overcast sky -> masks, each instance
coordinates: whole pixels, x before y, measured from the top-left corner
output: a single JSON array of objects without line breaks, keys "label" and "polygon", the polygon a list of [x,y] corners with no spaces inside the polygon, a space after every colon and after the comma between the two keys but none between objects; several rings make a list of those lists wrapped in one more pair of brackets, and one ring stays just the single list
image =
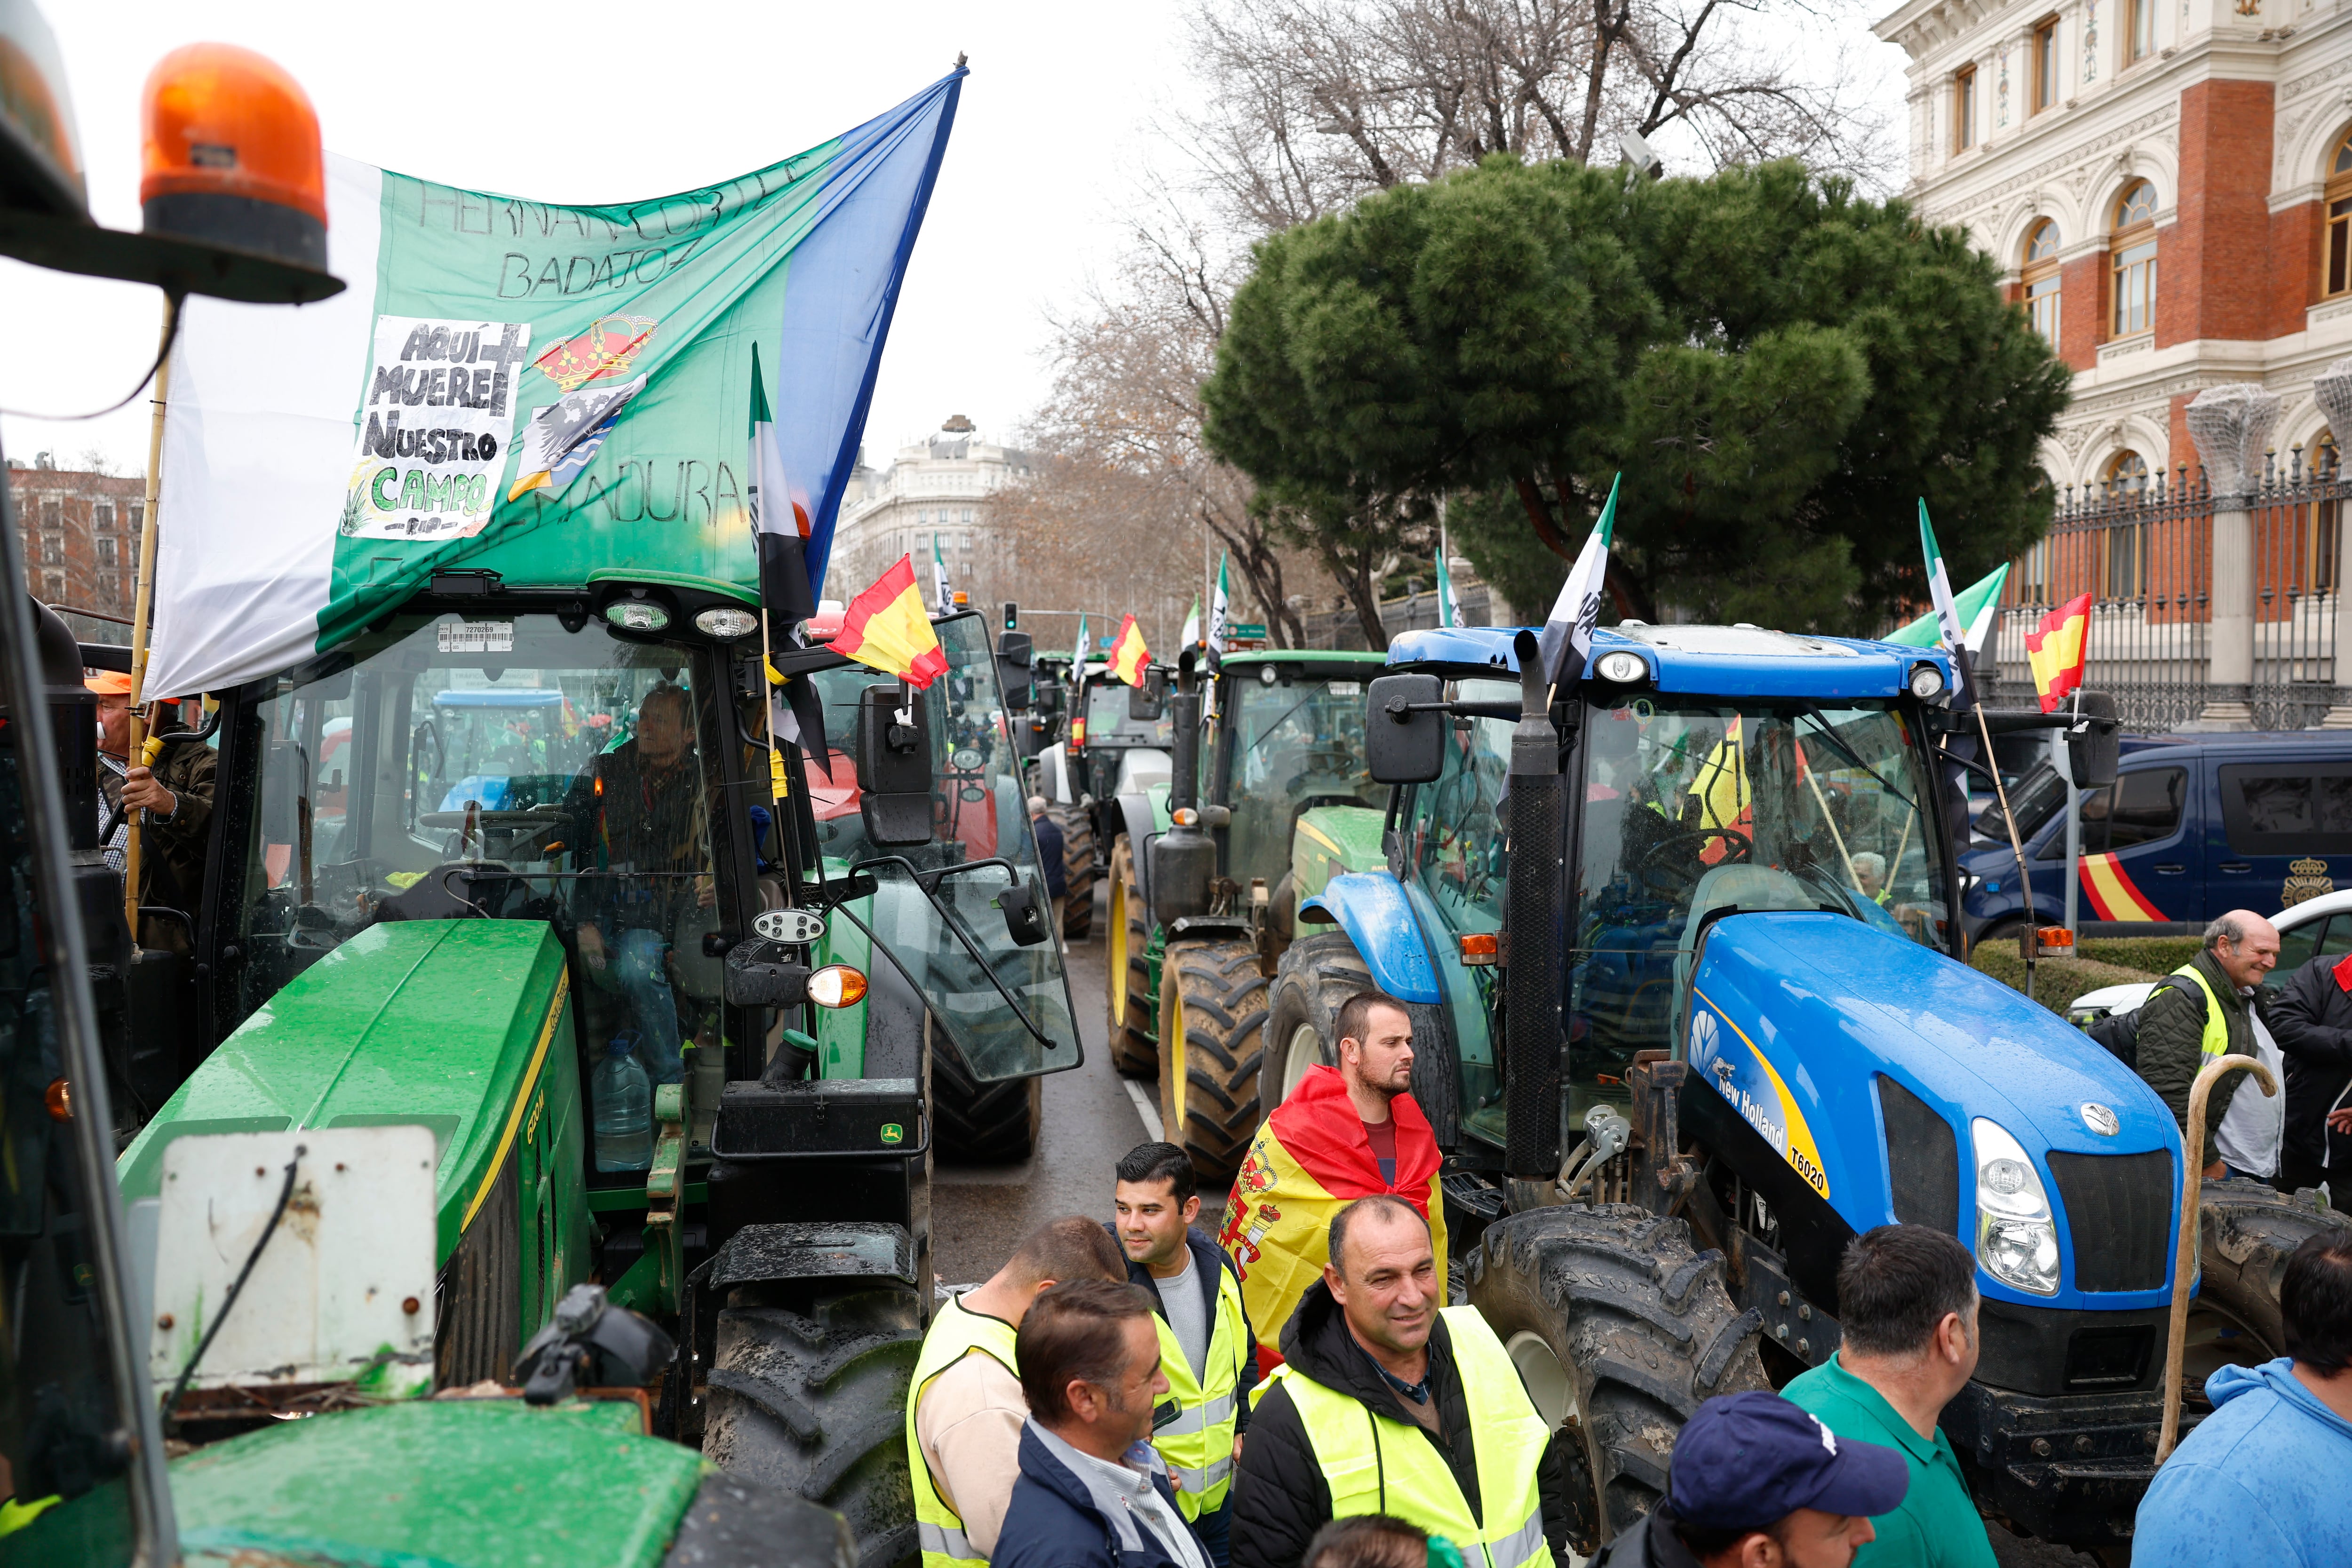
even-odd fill
[{"label": "overcast sky", "polygon": [[[1180,3],[1110,5],[1060,0],[999,0],[999,4],[736,5],[700,0],[530,7],[420,0],[398,5],[49,0],[42,7],[59,37],[86,148],[91,205],[101,223],[138,228],[138,100],[148,69],[173,47],[202,39],[239,43],[275,58],[310,92],[329,150],[429,180],[553,202],[618,202],[673,193],[761,166],[819,142],[912,95],[969,53],[971,74],[886,350],[866,440],[874,459],[961,412],[1002,437],[1038,403],[1046,386],[1045,313],[1116,257],[1122,192],[1148,155],[1147,120],[1185,92]],[[0,409],[72,413],[104,405],[130,391],[153,356],[162,299],[150,288],[66,278],[0,259],[10,330],[0,360]],[[145,466],[148,406],[141,400],[118,414],[77,425],[0,416],[8,456],[23,462],[47,447],[67,467],[94,446],[125,469]],[[1900,51],[1868,43],[1858,21],[1853,30],[1883,68],[1879,102],[1900,112]]]}]

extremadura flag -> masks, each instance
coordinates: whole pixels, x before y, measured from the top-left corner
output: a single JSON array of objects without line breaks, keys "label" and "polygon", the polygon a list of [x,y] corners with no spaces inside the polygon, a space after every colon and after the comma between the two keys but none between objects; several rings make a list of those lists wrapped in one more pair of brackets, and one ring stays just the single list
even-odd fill
[{"label": "extremadura flag", "polygon": [[[151,692],[215,690],[296,665],[356,631],[442,570],[491,570],[509,587],[576,585],[602,576],[646,576],[759,603],[761,574],[753,521],[797,535],[812,597],[822,589],[835,522],[856,455],[894,305],[950,133],[965,71],[961,68],[885,114],[794,156],[696,191],[608,205],[564,205],[445,185],[331,156],[329,267],[350,286],[337,298],[296,310],[191,299],[173,355],[163,458]],[[772,453],[746,456],[746,408],[761,425],[758,388],[772,394]]]},{"label": "extremadura flag", "polygon": [[1244,1305],[1263,1351],[1278,1357],[1281,1331],[1308,1287],[1319,1279],[1328,1258],[1328,1226],[1341,1207],[1361,1197],[1392,1194],[1411,1203],[1430,1223],[1442,1283],[1446,1256],[1446,1235],[1439,1184],[1440,1155],[1426,1117],[1409,1093],[1391,1101],[1396,1136],[1396,1181],[1386,1183],[1338,1068],[1318,1064],[1260,1126],[1232,1188],[1219,1239],[1241,1274]]}]

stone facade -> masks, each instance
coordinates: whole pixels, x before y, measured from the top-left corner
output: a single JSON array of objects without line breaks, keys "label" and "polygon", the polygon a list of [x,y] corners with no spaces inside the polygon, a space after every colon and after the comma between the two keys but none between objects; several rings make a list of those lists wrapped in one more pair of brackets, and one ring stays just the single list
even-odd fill
[{"label": "stone facade", "polygon": [[140,536],[144,519],[146,484],[142,475],[121,476],[54,468],[44,452],[28,468],[11,459],[7,471],[12,509],[18,526],[30,591],[46,604],[106,616],[128,617],[132,610]]},{"label": "stone facade", "polygon": [[932,584],[932,537],[936,532],[954,586],[969,592],[992,571],[981,544],[995,492],[1031,471],[1033,458],[1027,451],[982,441],[972,422],[959,414],[923,441],[901,447],[885,470],[858,466],[843,505],[825,589],[826,596],[846,600],[873,581],[902,554],[912,556],[918,584],[929,601]]},{"label": "stone facade", "polygon": [[[2256,382],[2280,398],[2270,442],[2284,469],[2298,445],[2313,455],[2328,427],[2312,383],[2331,361],[2352,351],[2352,153],[2334,173],[2352,130],[2352,3],[2314,0],[1911,0],[1875,28],[1909,54],[1910,197],[1929,221],[1962,225],[2000,264],[2013,299],[2038,289],[2044,313],[2054,278],[2059,353],[2074,371],[2074,400],[2042,458],[2062,494],[2199,464],[2185,409],[2204,388]],[[2147,271],[2134,271],[2127,254],[2153,243]],[[2056,244],[2031,256],[2045,221]],[[2347,203],[2331,242],[2330,201]]]}]

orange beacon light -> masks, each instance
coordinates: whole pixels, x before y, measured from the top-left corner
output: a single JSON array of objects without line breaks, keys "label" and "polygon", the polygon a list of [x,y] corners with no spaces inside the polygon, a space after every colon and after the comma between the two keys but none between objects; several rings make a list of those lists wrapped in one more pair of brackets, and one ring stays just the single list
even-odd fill
[{"label": "orange beacon light", "polygon": [[145,232],[260,253],[300,268],[322,271],[327,265],[324,162],[317,114],[307,94],[285,69],[254,51],[225,43],[197,43],[173,50],[155,65],[142,90],[142,170],[140,192]]}]

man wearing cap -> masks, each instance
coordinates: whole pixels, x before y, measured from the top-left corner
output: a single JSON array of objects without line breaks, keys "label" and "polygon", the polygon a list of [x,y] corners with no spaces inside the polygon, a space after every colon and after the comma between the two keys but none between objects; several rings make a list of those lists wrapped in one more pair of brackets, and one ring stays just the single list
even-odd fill
[{"label": "man wearing cap", "polygon": [[1929,1568],[1995,1568],[1997,1560],[1949,1441],[1937,1427],[1937,1413],[1969,1384],[1979,1358],[1975,1258],[1957,1238],[1927,1226],[1897,1225],[1874,1227],[1848,1243],[1836,1273],[1842,1343],[1828,1363],[1797,1376],[1783,1390],[1788,1399],[1819,1417],[1842,1437],[1882,1442],[1901,1454],[1910,1480],[1899,1510],[1876,1522],[1877,1541],[1857,1559],[1864,1566],[1901,1564]]},{"label": "man wearing cap", "polygon": [[[143,810],[139,901],[142,906],[173,908],[194,917],[201,905],[205,849],[215,788],[216,755],[209,746],[190,742],[163,746],[152,766],[129,758],[131,679],[127,673],[102,671],[87,676],[85,683],[99,700],[100,816],[107,862],[120,875],[126,871],[130,810]],[[142,921],[142,944],[185,951],[187,932],[176,921]],[[153,728],[160,734],[181,728],[175,720],[163,716]]]},{"label": "man wearing cap", "polygon": [[1771,1392],[1752,1391],[1710,1399],[1694,1415],[1675,1441],[1665,1497],[1655,1510],[1616,1538],[1592,1560],[1591,1568],[1847,1568],[1875,1538],[1873,1516],[1887,1514],[1903,1502],[1908,1480],[1904,1456],[1888,1447],[1838,1436],[1813,1415]]}]

